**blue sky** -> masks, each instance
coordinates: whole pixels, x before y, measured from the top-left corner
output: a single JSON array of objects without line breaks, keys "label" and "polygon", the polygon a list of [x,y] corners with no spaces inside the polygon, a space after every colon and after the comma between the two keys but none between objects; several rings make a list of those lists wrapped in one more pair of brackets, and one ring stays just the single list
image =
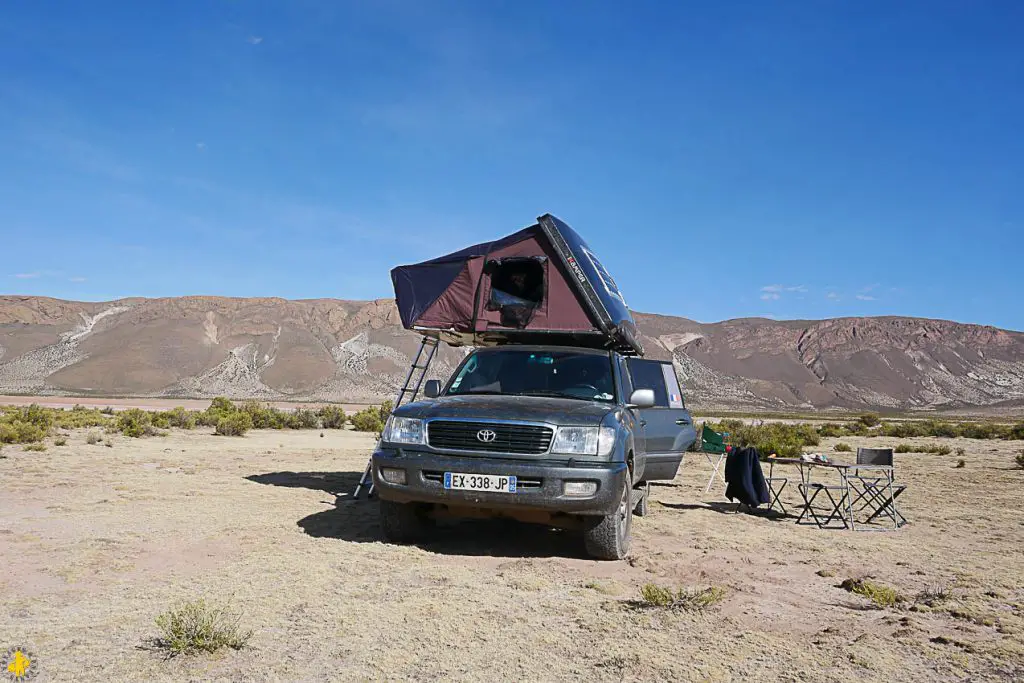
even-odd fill
[{"label": "blue sky", "polygon": [[0,19],[0,291],[87,300],[193,294],[249,296],[368,298],[391,296],[388,269],[512,232],[550,211],[581,232],[616,277],[632,308],[707,321],[761,315],[785,319],[901,313],[1024,329],[1024,40],[1024,4],[1016,2],[755,1],[745,2],[366,2],[42,2],[6,0]]}]

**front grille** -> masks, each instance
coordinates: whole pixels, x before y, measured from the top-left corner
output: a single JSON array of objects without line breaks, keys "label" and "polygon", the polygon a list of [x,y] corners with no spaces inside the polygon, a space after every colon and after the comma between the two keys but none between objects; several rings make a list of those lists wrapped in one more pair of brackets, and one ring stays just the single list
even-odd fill
[{"label": "front grille", "polygon": [[[431,447],[442,449],[525,454],[542,454],[547,452],[553,435],[552,428],[538,425],[436,420],[429,422],[427,428],[428,442]],[[477,433],[482,430],[495,431],[496,437],[492,442],[484,442],[477,438]]]}]

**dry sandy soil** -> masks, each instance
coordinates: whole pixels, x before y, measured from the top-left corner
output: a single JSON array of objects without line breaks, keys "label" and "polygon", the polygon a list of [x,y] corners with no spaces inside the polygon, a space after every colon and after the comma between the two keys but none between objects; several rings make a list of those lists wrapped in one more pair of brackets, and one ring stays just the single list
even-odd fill
[{"label": "dry sandy soil", "polygon": [[[654,488],[651,515],[635,520],[633,554],[626,562],[590,562],[574,534],[508,523],[462,522],[440,529],[435,540],[421,547],[394,547],[380,541],[375,504],[348,499],[372,443],[368,436],[347,432],[259,432],[233,439],[197,432],[140,440],[114,436],[112,448],[85,444],[85,433],[73,433],[67,445],[38,454],[7,446],[0,461],[0,651],[17,644],[34,650],[44,681],[152,680],[311,681],[384,679],[429,680],[901,680],[1024,680],[1024,515],[1021,504],[1024,471],[1011,469],[1013,455],[1024,443],[961,441],[967,467],[955,469],[956,456],[898,455],[899,478],[909,484],[902,506],[912,523],[896,533],[825,531],[763,516],[731,513],[719,487],[703,495],[709,467],[703,457],[690,453],[676,482]],[[229,601],[256,632],[246,650],[167,659],[148,645],[155,615],[183,600],[199,597]],[[725,601],[705,613],[639,608],[633,602],[648,581],[672,587],[717,585],[727,589]],[[841,579],[867,575],[910,598],[931,587],[945,585],[952,597],[935,608],[872,608],[868,600],[838,588]]]},{"label": "dry sandy soil", "polygon": [[[0,405],[13,405],[24,406],[35,404],[43,407],[67,409],[79,405],[91,408],[122,410],[132,408],[155,411],[172,409],[176,407],[181,407],[191,410],[204,410],[211,405],[211,399],[169,399],[140,397],[136,398],[93,398],[85,397],[0,395]],[[322,402],[304,402],[262,401],[260,402],[280,409],[291,410],[299,408],[315,408],[329,404]],[[369,404],[349,403],[340,404],[332,403],[350,413],[361,409]]]}]

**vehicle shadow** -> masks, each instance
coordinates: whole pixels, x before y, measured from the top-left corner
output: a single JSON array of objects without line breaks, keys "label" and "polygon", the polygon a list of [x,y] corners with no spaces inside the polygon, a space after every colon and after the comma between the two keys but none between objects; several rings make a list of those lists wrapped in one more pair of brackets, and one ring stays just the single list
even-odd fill
[{"label": "vehicle shadow", "polygon": [[[477,519],[455,520],[439,520],[422,543],[415,544],[426,551],[444,555],[506,557],[511,558],[586,557],[581,535],[577,532],[501,519]],[[359,501],[352,496],[363,472],[299,472],[281,471],[247,476],[246,480],[266,485],[322,491],[334,497],[331,508],[309,515],[297,521],[297,525],[308,535],[319,538],[329,538],[360,543],[383,542],[378,515],[378,501],[365,499],[365,492]]]},{"label": "vehicle shadow", "polygon": [[658,505],[667,508],[681,510],[710,510],[717,513],[731,515],[742,513],[774,521],[780,521],[797,519],[794,515],[771,509],[753,508],[745,505],[732,502],[717,501],[697,503],[668,503],[659,501]]}]

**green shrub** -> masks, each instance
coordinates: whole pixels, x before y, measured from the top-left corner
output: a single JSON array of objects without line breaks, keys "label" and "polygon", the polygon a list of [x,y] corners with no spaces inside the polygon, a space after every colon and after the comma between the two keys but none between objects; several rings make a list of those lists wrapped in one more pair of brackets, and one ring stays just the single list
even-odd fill
[{"label": "green shrub", "polygon": [[1022,449],[1019,454],[1015,455],[1015,462],[1018,468],[1024,469],[1024,449]]},{"label": "green shrub", "polygon": [[71,410],[55,410],[54,425],[66,429],[74,429],[90,427],[105,427],[111,425],[114,420],[108,415],[95,408],[87,408],[76,404]]},{"label": "green shrub", "polygon": [[116,429],[127,437],[138,438],[155,434],[156,430],[152,423],[151,413],[140,409],[129,409],[121,412],[118,416]]},{"label": "green shrub", "polygon": [[197,423],[197,416],[196,412],[187,410],[179,406],[160,414],[167,426],[162,428],[176,428],[188,430],[194,429]]},{"label": "green shrub", "polygon": [[819,436],[826,438],[834,438],[847,435],[844,425],[836,423],[824,423],[826,424],[819,425],[817,429]]},{"label": "green shrub", "polygon": [[845,579],[840,586],[840,587],[846,590],[865,597],[869,599],[878,607],[893,607],[905,600],[894,588],[874,583],[866,579]]},{"label": "green shrub", "polygon": [[837,452],[851,452],[852,450],[849,444],[843,442],[839,442],[833,446],[833,450]]},{"label": "green shrub", "polygon": [[931,454],[940,455],[948,455],[952,453],[952,448],[948,446],[944,445],[930,445],[926,447],[922,452]]},{"label": "green shrub", "polygon": [[252,417],[246,412],[238,411],[221,417],[216,426],[215,433],[219,435],[232,436],[242,436],[249,430],[253,428]]},{"label": "green shrub", "polygon": [[864,413],[858,417],[859,423],[868,428],[878,426],[881,421],[879,416],[874,413]]},{"label": "green shrub", "polygon": [[100,443],[102,440],[98,433],[94,432],[90,432],[87,436],[87,444],[94,445]]},{"label": "green shrub", "polygon": [[318,416],[323,428],[328,429],[343,429],[349,419],[342,408],[337,406],[322,406],[318,412]]},{"label": "green shrub", "polygon": [[29,443],[38,442],[47,436],[47,429],[35,424],[17,419],[0,423],[0,443]]},{"label": "green shrub", "polygon": [[162,635],[156,641],[157,646],[166,650],[172,655],[189,654],[199,652],[214,652],[226,647],[238,650],[245,647],[253,634],[252,630],[242,629],[240,625],[241,617],[230,614],[225,608],[214,605],[209,605],[202,599],[184,604],[179,608],[170,610],[158,616],[155,621]]},{"label": "green shrub", "polygon": [[59,437],[54,439],[54,445],[59,447],[61,446],[65,446],[67,443],[67,439],[63,437]]},{"label": "green shrub", "polygon": [[359,411],[351,416],[350,420],[354,427],[357,431],[372,432],[378,433],[382,432],[385,424],[393,409],[393,405],[391,401],[386,401],[381,405],[376,407],[372,406]]},{"label": "green shrub", "polygon": [[316,429],[320,428],[320,419],[317,412],[307,409],[299,408],[292,412],[290,416],[289,423],[290,427],[294,429]]},{"label": "green shrub", "polygon": [[47,450],[47,448],[44,443],[38,442],[33,443],[29,443],[24,446],[24,450],[27,451],[43,452]]},{"label": "green shrub", "polygon": [[781,457],[797,457],[809,446],[816,446],[821,442],[817,428],[805,423],[797,424],[769,423],[758,425],[749,425],[736,420],[727,420],[716,424],[709,423],[709,427],[718,432],[729,432],[731,443],[738,447],[755,447],[764,458],[773,453]]},{"label": "green shrub", "polygon": [[641,596],[640,605],[646,607],[674,608],[689,611],[702,611],[720,602],[725,596],[725,590],[717,585],[702,589],[683,588],[676,591],[649,583],[641,587]]},{"label": "green shrub", "polygon": [[898,444],[893,451],[896,453],[908,453],[915,452],[915,448],[908,444]]},{"label": "green shrub", "polygon": [[1008,431],[1006,438],[1012,440],[1024,440],[1024,422],[1012,426]]}]

